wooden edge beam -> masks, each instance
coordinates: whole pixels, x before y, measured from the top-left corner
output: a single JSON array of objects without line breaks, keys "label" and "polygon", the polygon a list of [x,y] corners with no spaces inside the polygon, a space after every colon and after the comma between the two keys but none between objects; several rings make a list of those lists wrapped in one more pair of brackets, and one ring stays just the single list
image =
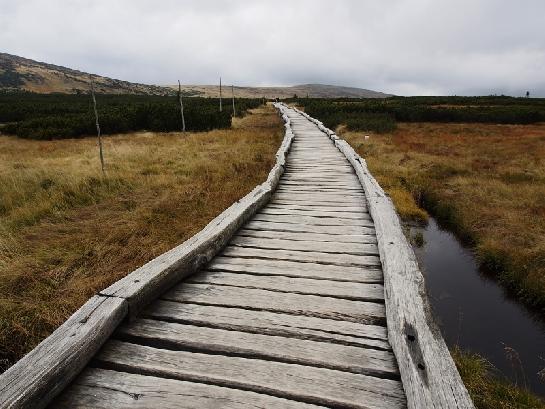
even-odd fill
[{"label": "wooden edge beam", "polygon": [[415,254],[402,231],[399,218],[392,202],[368,170],[365,160],[360,157],[349,144],[317,120],[295,108],[291,108],[312,122],[333,141],[335,145],[344,155],[353,167],[364,190],[371,216],[374,222],[384,277],[385,299],[388,337],[396,358],[410,409],[433,408],[474,408],[474,405],[453,361],[440,331],[434,320],[427,296],[424,278],[419,268]]},{"label": "wooden edge beam", "polygon": [[0,376],[0,408],[43,408],[73,380],[109,337],[115,329],[123,320],[127,314],[128,306],[125,300],[118,298],[111,298],[98,295],[93,297],[78,310],[63,324],[35,348]]},{"label": "wooden edge beam", "polygon": [[283,174],[287,156],[294,136],[290,126],[290,120],[281,108],[280,111],[285,122],[285,136],[276,154],[276,162],[269,174],[266,182],[259,185],[239,201],[235,203],[214,219],[201,231],[180,245],[154,259],[100,292],[101,295],[126,299],[129,306],[129,317],[133,318],[148,304],[181,280],[197,271],[211,260],[229,241],[239,228],[269,201],[278,184],[280,178]]},{"label": "wooden edge beam", "polygon": [[213,258],[228,242],[235,232],[261,208],[268,202],[284,171],[287,156],[294,136],[285,108],[276,105],[285,121],[285,135],[276,155],[276,161],[265,182],[258,186],[215,218],[201,231],[180,245],[156,258],[119,280],[90,299],[63,324],[35,348],[0,376],[0,408],[44,408],[78,375],[121,322],[127,317],[132,318],[149,303],[182,279],[194,273]]}]

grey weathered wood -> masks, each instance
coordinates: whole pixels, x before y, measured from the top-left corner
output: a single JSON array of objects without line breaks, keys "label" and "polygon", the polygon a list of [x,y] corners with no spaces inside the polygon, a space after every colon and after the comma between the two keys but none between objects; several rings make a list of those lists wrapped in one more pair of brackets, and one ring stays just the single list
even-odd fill
[{"label": "grey weathered wood", "polygon": [[102,142],[101,131],[99,123],[99,119],[97,110],[97,106],[94,89],[94,83],[91,74],[90,77],[90,85],[92,97],[94,114],[95,118],[95,124],[97,132],[98,141],[99,149],[99,156],[101,165],[101,169],[104,174],[105,171],[105,167],[103,151],[103,146]]},{"label": "grey weathered wood", "polygon": [[133,344],[111,341],[97,358],[110,366],[150,375],[204,383],[239,389],[332,407],[359,408],[405,408],[405,399],[400,382],[327,369],[231,356],[212,355],[183,351],[169,351]]},{"label": "grey weathered wood", "polygon": [[301,192],[303,193],[291,192],[280,192],[275,194],[275,198],[280,199],[294,199],[311,201],[315,200],[325,202],[325,201],[338,202],[361,203],[365,201],[365,196],[361,193],[356,193],[348,194],[344,195],[339,193],[329,193],[323,192],[313,193]]},{"label": "grey weathered wood", "polygon": [[283,208],[275,207],[268,207],[268,206],[260,210],[260,214],[281,215],[296,215],[317,217],[326,218],[355,219],[353,220],[368,220],[371,218],[363,212],[365,211],[353,212],[339,212],[335,211],[313,210],[308,209],[304,210],[295,209],[287,207]]},{"label": "grey weathered wood", "polygon": [[130,325],[123,325],[115,332],[121,337],[141,343],[179,349],[189,349],[195,351],[227,354],[252,358],[274,360],[282,362],[334,369],[347,372],[383,377],[390,377],[395,379],[398,375],[394,357],[392,353],[387,351],[292,338],[227,330],[159,321],[147,319],[139,319]]},{"label": "grey weathered wood", "polygon": [[43,408],[70,383],[107,339],[127,313],[127,304],[123,299],[94,296],[76,312],[62,325],[30,352],[0,376],[0,408]]},{"label": "grey weathered wood", "polygon": [[297,277],[343,281],[370,283],[383,283],[382,272],[378,266],[374,268],[351,267],[319,264],[313,263],[303,263],[292,261],[226,257],[218,256],[205,268],[209,271],[227,271],[249,273],[256,275],[276,275],[292,277]]},{"label": "grey weathered wood", "polygon": [[234,233],[264,205],[268,202],[283,172],[286,158],[294,136],[289,126],[288,120],[284,139],[276,154],[276,163],[270,172],[266,182],[258,186],[238,202],[231,206],[213,220],[202,230],[194,236],[180,245],[156,258],[115,283],[101,292],[102,295],[118,297],[126,299],[129,304],[129,314],[133,317],[146,305],[183,278],[192,274],[209,261],[225,246]]},{"label": "grey weathered wood", "polygon": [[266,207],[266,209],[290,209],[302,211],[325,211],[342,213],[346,212],[350,213],[355,212],[367,212],[367,207],[365,203],[363,203],[353,206],[342,206],[327,204],[314,203],[310,203],[306,205],[301,203],[280,203],[271,201]]},{"label": "grey weathered wood", "polygon": [[238,237],[250,237],[263,238],[280,239],[300,241],[311,242],[326,242],[339,244],[340,243],[377,243],[375,235],[371,234],[362,235],[364,234],[343,235],[341,234],[333,236],[329,234],[312,233],[302,232],[298,233],[261,230],[240,229],[237,234]]},{"label": "grey weathered wood", "polygon": [[266,181],[217,217],[199,233],[181,245],[151,261],[103,291],[97,296],[93,298],[63,325],[29,354],[0,377],[0,406],[7,407],[45,406],[83,367],[126,314],[134,316],[139,310],[185,276],[194,272],[207,262],[225,245],[236,230],[268,201],[283,173],[287,154],[294,136],[291,130],[288,117],[284,116],[286,123],[285,135],[276,155],[276,162],[270,172]]},{"label": "grey weathered wood", "polygon": [[185,119],[184,112],[182,95],[181,84],[179,80],[178,79],[179,89],[179,97],[180,111],[182,123],[182,132],[185,132],[186,130]]},{"label": "grey weathered wood", "polygon": [[286,250],[309,251],[329,253],[360,255],[374,255],[378,254],[378,249],[375,243],[347,243],[306,241],[281,239],[261,238],[238,236],[229,241],[231,246],[247,247],[254,248],[269,249]]},{"label": "grey weathered wood", "polygon": [[322,225],[300,224],[252,220],[244,225],[244,229],[260,230],[293,232],[314,233],[335,235],[358,234],[374,234],[374,227],[352,226],[332,226]]},{"label": "grey weathered wood", "polygon": [[380,260],[378,255],[363,255],[341,254],[306,251],[265,249],[238,247],[236,246],[228,246],[223,250],[222,255],[232,257],[264,258],[278,260],[289,260],[303,262],[309,262],[321,264],[327,264],[343,266],[380,266]]},{"label": "grey weathered wood", "polygon": [[367,325],[358,323],[306,316],[279,313],[261,310],[252,310],[241,308],[215,306],[157,300],[142,312],[144,317],[172,322],[246,332],[266,334],[336,343],[387,350],[392,350],[387,341],[386,328],[378,325]]},{"label": "grey weathered wood", "polygon": [[242,390],[177,380],[92,368],[85,371],[77,380],[51,407],[62,409],[124,409],[128,408],[135,409],[178,409],[182,407],[189,409],[213,408],[240,409],[271,408],[277,409],[292,408],[296,409],[319,408],[317,406],[249,391]]},{"label": "grey weathered wood", "polygon": [[263,214],[262,212],[255,214],[252,220],[256,221],[260,221],[282,223],[291,223],[304,225],[323,226],[352,226],[373,227],[374,225],[370,217],[359,219],[328,218],[322,217],[308,216],[299,214],[277,215]]},{"label": "grey weathered wood", "polygon": [[162,299],[176,302],[233,307],[262,310],[346,321],[382,325],[385,315],[384,305],[379,303],[341,299],[337,298],[289,293],[282,293],[258,289],[250,289],[225,286],[218,286],[211,284],[193,284],[187,283],[176,287],[165,294]]},{"label": "grey weathered wood", "polygon": [[389,338],[396,356],[408,402],[409,408],[473,408],[474,406],[455,366],[440,332],[433,319],[426,294],[424,279],[421,273],[415,256],[402,231],[398,216],[390,199],[380,187],[367,168],[365,161],[347,143],[317,121],[301,113],[312,121],[333,140],[338,148],[353,166],[367,196],[369,209],[375,223],[385,280],[387,320]]},{"label": "grey weathered wood", "polygon": [[335,281],[276,276],[256,276],[242,273],[226,272],[218,272],[204,271],[189,278],[186,282],[205,284],[225,285],[246,288],[262,289],[290,293],[318,295],[364,301],[373,301],[384,302],[384,289],[382,285],[377,284],[350,282],[351,283]]}]

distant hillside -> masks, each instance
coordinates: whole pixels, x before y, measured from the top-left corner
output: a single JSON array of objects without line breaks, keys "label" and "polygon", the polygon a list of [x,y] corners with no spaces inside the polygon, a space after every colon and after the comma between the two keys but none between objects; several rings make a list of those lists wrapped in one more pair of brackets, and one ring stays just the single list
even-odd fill
[{"label": "distant hillside", "polygon": [[[0,53],[0,90],[22,90],[40,93],[67,93],[71,94],[89,91],[89,73],[51,64],[40,62],[17,56],[4,53]],[[258,98],[289,98],[294,96],[305,97],[339,98],[343,97],[364,98],[384,98],[391,95],[366,89],[318,84],[306,84],[286,87],[234,87],[235,97]],[[93,75],[96,90],[100,93],[119,94],[174,95],[178,86],[162,86],[133,83],[101,76]],[[215,85],[182,85],[183,94],[187,96],[219,97],[219,87]],[[231,94],[230,85],[224,87],[224,96],[228,98]]]},{"label": "distant hillside", "polygon": [[[0,90],[23,90],[41,93],[57,92],[62,93],[70,93],[89,92],[89,74],[84,72],[64,67],[32,60],[0,52]],[[145,94],[156,95],[175,94],[171,89],[164,87],[134,83],[93,75],[96,91],[100,93],[117,94]]]},{"label": "distant hillside", "polygon": [[[317,84],[306,84],[284,87],[234,87],[234,92],[236,97],[258,98],[264,97],[269,98],[290,98],[296,95],[299,97],[332,98],[352,97],[353,98],[385,98],[391,96],[390,94],[359,88]],[[202,96],[219,97],[219,85],[181,85],[185,94]],[[223,95],[227,97],[231,96],[231,85],[226,85],[223,89]],[[174,90],[178,86],[171,86]]]}]

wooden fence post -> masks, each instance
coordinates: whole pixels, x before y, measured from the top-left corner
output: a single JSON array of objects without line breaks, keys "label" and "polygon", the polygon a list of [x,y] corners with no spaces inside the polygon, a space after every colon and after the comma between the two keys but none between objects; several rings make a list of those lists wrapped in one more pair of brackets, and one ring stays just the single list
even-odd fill
[{"label": "wooden fence post", "polygon": [[232,85],[232,104],[233,114],[232,114],[234,118],[236,116],[235,105],[235,100],[234,89],[234,85]]},{"label": "wooden fence post", "polygon": [[178,80],[179,86],[179,98],[180,108],[182,123],[182,132],[184,132],[185,134],[186,128],[184,114],[183,103],[182,96],[181,85],[180,80]]},{"label": "wooden fence post", "polygon": [[101,137],[101,133],[98,116],[96,101],[94,89],[94,85],[93,80],[91,75],[90,74],[90,79],[91,91],[93,103],[95,118],[96,127],[97,131],[99,148],[99,153],[102,171],[104,174],[105,170],[103,151],[103,147]]},{"label": "wooden fence post", "polygon": [[220,76],[219,89],[219,110],[221,113],[222,109],[222,89],[221,78]]}]

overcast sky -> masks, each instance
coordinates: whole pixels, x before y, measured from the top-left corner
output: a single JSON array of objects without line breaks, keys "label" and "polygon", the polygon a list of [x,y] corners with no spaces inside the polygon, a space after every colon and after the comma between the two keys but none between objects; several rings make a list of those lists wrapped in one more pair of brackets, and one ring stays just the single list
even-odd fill
[{"label": "overcast sky", "polygon": [[196,0],[0,0],[0,51],[129,81],[158,84],[174,84],[178,79],[187,84],[214,84],[221,73],[225,83],[241,85],[291,85],[305,83],[319,83],[354,86],[403,95],[432,94],[450,95],[499,94],[521,95],[528,90],[535,96],[545,96],[545,0],[239,0],[216,1]]}]

